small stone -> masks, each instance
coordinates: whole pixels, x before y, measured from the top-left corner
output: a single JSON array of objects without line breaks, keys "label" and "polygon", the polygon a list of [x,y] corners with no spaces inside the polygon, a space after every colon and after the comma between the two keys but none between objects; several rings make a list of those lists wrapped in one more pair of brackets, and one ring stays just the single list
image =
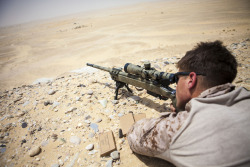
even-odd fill
[{"label": "small stone", "polygon": [[83,121],[87,124],[88,124],[92,123],[88,120],[85,120]]},{"label": "small stone", "polygon": [[118,113],[118,117],[121,117],[125,114],[122,113]]},{"label": "small stone", "polygon": [[24,112],[20,112],[15,115],[16,117],[20,117],[24,115],[26,113]]},{"label": "small stone", "polygon": [[102,120],[102,118],[100,118],[96,120],[96,123],[100,123]]},{"label": "small stone", "polygon": [[76,97],[75,101],[76,99],[76,101],[80,101],[81,97]]},{"label": "small stone", "polygon": [[39,146],[34,148],[29,152],[30,157],[33,157],[37,155],[41,152],[41,148]]},{"label": "small stone", "polygon": [[123,136],[123,134],[122,129],[119,129],[119,138],[122,138]]},{"label": "small stone", "polygon": [[92,90],[88,90],[87,93],[88,95],[92,95],[93,93],[93,91]]},{"label": "small stone", "polygon": [[118,104],[120,102],[117,100],[112,100],[113,105],[114,104]]},{"label": "small stone", "polygon": [[94,146],[94,144],[90,144],[86,146],[85,149],[89,151],[93,150]]},{"label": "small stone", "polygon": [[70,141],[72,143],[78,145],[81,143],[81,139],[79,137],[75,136],[71,136]]},{"label": "small stone", "polygon": [[98,152],[97,150],[93,150],[91,151],[87,154],[92,155]]},{"label": "small stone", "polygon": [[167,64],[171,64],[167,61],[164,61],[164,64],[169,65]]},{"label": "small stone", "polygon": [[234,83],[240,83],[244,81],[241,79],[239,80],[238,80]]},{"label": "small stone", "polygon": [[0,149],[0,153],[4,153],[6,151],[6,147],[1,147]]},{"label": "small stone", "polygon": [[50,95],[52,95],[56,93],[56,91],[55,90],[51,90],[47,93]]},{"label": "small stone", "polygon": [[93,123],[91,123],[90,126],[95,132],[95,133],[99,131],[98,126],[97,124]]},{"label": "small stone", "polygon": [[113,151],[110,155],[114,161],[115,160],[116,160],[120,158],[120,152],[116,151]]},{"label": "small stone", "polygon": [[83,84],[80,84],[76,87],[87,87]]},{"label": "small stone", "polygon": [[112,160],[108,160],[106,163],[106,167],[113,167],[112,162],[114,161]]},{"label": "small stone", "polygon": [[82,127],[82,123],[78,123],[77,127],[75,128],[79,128]]},{"label": "small stone", "polygon": [[52,167],[59,167],[61,165],[57,164],[53,164],[53,165],[50,166]]},{"label": "small stone", "polygon": [[54,108],[60,105],[60,103],[56,101],[54,101],[53,104],[53,108]]},{"label": "small stone", "polygon": [[24,107],[28,105],[29,103],[29,101],[26,101],[22,106]]},{"label": "small stone", "polygon": [[71,112],[72,112],[77,109],[76,107],[72,107],[66,111],[65,114],[67,114]]},{"label": "small stone", "polygon": [[23,122],[21,126],[23,127],[21,128],[26,128],[27,127],[27,123],[25,122]]},{"label": "small stone", "polygon": [[21,140],[21,146],[22,144],[27,142],[26,139],[22,139],[24,140]]},{"label": "small stone", "polygon": [[105,99],[101,100],[99,100],[100,103],[105,109],[107,105],[107,100]]},{"label": "small stone", "polygon": [[57,134],[53,134],[52,133],[51,138],[56,140],[58,137],[58,135]]},{"label": "small stone", "polygon": [[5,117],[8,119],[13,118],[15,117],[12,115],[6,115]]},{"label": "small stone", "polygon": [[90,114],[89,116],[88,114],[85,118],[85,120],[87,120],[91,118]]},{"label": "small stone", "polygon": [[44,104],[45,106],[52,105],[54,103],[52,101],[48,100],[49,101],[45,101]]},{"label": "small stone", "polygon": [[87,94],[86,99],[90,99],[92,95],[88,95]]}]

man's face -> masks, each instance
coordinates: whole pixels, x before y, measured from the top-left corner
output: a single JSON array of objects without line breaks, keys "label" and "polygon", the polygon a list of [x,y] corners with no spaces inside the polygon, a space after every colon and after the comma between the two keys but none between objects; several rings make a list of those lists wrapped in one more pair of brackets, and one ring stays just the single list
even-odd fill
[{"label": "man's face", "polygon": [[190,99],[191,99],[190,96],[188,85],[189,76],[186,76],[178,75],[179,80],[177,84],[176,91],[176,98],[177,102],[176,103],[176,107],[181,110],[184,110],[185,108],[186,102],[187,104]]}]

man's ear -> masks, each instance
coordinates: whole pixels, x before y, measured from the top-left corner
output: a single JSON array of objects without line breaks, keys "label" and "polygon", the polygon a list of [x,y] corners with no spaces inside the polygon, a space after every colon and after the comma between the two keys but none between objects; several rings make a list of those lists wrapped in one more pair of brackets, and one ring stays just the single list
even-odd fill
[{"label": "man's ear", "polygon": [[189,75],[188,86],[189,89],[191,89],[195,87],[197,82],[197,76],[195,72],[191,72]]}]

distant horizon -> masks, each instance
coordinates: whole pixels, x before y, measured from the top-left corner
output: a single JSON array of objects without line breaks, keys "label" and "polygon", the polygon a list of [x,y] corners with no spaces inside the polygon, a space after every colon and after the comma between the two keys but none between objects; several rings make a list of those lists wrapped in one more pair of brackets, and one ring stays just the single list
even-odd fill
[{"label": "distant horizon", "polygon": [[161,1],[159,0],[128,0],[124,1],[120,0],[121,1],[115,0],[90,0],[92,1],[84,0],[52,0],[54,1],[48,0],[42,0],[44,1],[36,0],[0,0],[0,27],[6,27],[21,24],[23,24],[39,20],[44,20],[73,14],[83,12],[88,12],[96,10],[106,9],[116,7],[130,5],[144,2]]}]

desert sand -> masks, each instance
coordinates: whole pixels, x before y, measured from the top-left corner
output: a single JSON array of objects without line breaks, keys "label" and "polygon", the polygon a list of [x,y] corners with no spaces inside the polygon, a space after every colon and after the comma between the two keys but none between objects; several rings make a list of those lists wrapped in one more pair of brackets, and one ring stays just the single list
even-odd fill
[{"label": "desert sand", "polygon": [[[139,92],[132,87],[134,93],[140,100],[131,100],[132,94],[124,93],[117,103],[113,101],[115,84],[105,72],[86,70],[86,63],[92,63],[108,67],[123,67],[125,63],[141,64],[145,60],[150,61],[158,70],[168,72],[178,72],[174,65],[186,52],[194,47],[198,42],[220,40],[231,50],[239,63],[238,74],[234,82],[236,86],[243,86],[250,90],[249,52],[250,34],[250,4],[248,0],[177,0],[173,1],[163,1],[146,3],[130,6],[86,13],[82,13],[53,19],[0,28],[0,90],[1,94],[0,105],[1,109],[0,132],[1,149],[0,156],[0,166],[50,166],[54,165],[65,166],[72,164],[76,166],[105,166],[112,157],[100,158],[99,153],[98,134],[112,129],[121,159],[113,162],[113,166],[173,166],[167,162],[153,158],[137,156],[131,152],[125,138],[119,140],[118,133],[120,116],[131,111],[135,113],[146,113],[147,117],[158,117],[160,112],[167,110],[171,102],[159,100],[148,95],[144,92]],[[28,152],[36,146],[41,146],[42,152],[34,157],[30,157]],[[99,125],[99,132],[95,133],[88,124],[95,123]],[[80,138],[81,142],[76,144],[71,141],[72,135]],[[84,148],[90,144],[94,144],[94,151],[90,152]],[[107,100],[107,106],[102,106],[99,100]],[[41,79],[50,81],[43,83],[38,83]],[[163,64],[164,60],[171,64]],[[78,73],[72,72],[78,69]],[[55,90],[53,94],[48,93]]]},{"label": "desert sand", "polygon": [[175,1],[165,1],[154,3],[147,3],[129,7],[102,11],[91,13],[85,13],[57,19],[3,28],[0,31],[0,84],[1,90],[14,88],[23,84],[32,84],[37,78],[53,78],[65,72],[84,67],[87,62],[111,66],[115,64],[121,66],[127,62],[136,63],[142,59],[153,59],[165,57],[182,56],[198,42],[205,41],[221,40],[228,45],[232,43],[240,42],[248,38],[250,33],[249,10],[249,2],[246,0],[235,0],[203,1],[191,0],[187,1],[181,0]]}]

